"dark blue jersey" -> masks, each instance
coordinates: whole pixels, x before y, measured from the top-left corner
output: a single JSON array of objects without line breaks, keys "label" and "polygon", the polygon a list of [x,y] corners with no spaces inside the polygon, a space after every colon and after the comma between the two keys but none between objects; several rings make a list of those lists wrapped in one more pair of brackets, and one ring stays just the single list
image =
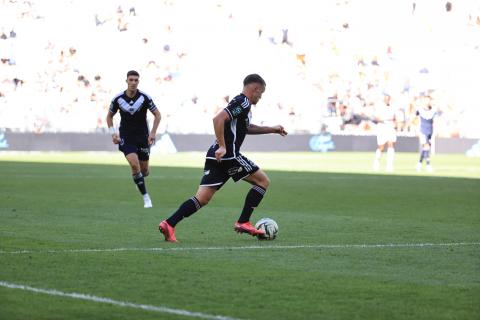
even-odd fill
[{"label": "dark blue jersey", "polygon": [[428,135],[432,135],[433,133],[433,120],[436,115],[436,112],[432,109],[419,109],[421,110],[417,110],[416,114],[420,117],[420,132],[423,134]]},{"label": "dark blue jersey", "polygon": [[135,142],[142,139],[146,139],[149,133],[149,129],[147,123],[147,117],[146,113],[148,108],[152,113],[157,109],[151,97],[138,89],[136,95],[132,98],[128,97],[125,91],[114,97],[110,105],[109,111],[114,115],[118,110],[121,116],[120,127],[119,129],[121,138],[127,141]]},{"label": "dark blue jersey", "polygon": [[[224,136],[226,148],[226,153],[222,159],[226,160],[235,158],[240,155],[240,149],[247,133],[251,118],[251,104],[248,98],[243,93],[233,98],[224,110],[228,113],[230,119],[225,122],[224,131]],[[215,152],[219,147],[217,140],[210,148],[207,153],[207,158],[215,159]]]}]

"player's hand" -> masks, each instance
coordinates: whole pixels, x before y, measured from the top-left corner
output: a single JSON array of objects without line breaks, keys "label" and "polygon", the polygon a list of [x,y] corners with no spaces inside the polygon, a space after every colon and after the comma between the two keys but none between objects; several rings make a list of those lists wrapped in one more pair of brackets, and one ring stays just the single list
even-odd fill
[{"label": "player's hand", "polygon": [[222,157],[226,154],[226,148],[221,146],[215,151],[215,157],[218,162],[221,162]]},{"label": "player's hand", "polygon": [[115,144],[119,144],[120,142],[120,138],[118,134],[116,133],[112,135],[112,142]]},{"label": "player's hand", "polygon": [[274,131],[274,133],[280,134],[282,136],[286,136],[288,134],[285,130],[283,126],[279,125],[273,127]]},{"label": "player's hand", "polygon": [[150,147],[152,145],[155,144],[156,140],[156,134],[154,134],[150,133],[148,137],[148,143]]}]

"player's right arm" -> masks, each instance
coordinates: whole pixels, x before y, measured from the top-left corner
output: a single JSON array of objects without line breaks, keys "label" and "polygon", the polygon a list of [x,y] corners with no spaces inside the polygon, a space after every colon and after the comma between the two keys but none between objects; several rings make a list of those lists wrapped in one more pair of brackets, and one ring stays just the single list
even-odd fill
[{"label": "player's right arm", "polygon": [[106,119],[107,124],[110,135],[111,133],[112,141],[114,144],[118,144],[120,141],[120,137],[118,133],[115,129],[114,126],[113,121],[113,117],[115,114],[117,110],[114,100],[113,100],[109,108]]},{"label": "player's right arm", "polygon": [[224,132],[225,122],[230,120],[230,115],[223,109],[213,118],[213,122],[214,130],[217,142],[219,144],[219,148],[215,151],[215,156],[218,162],[220,162],[222,157],[226,154],[226,148],[224,136]]}]

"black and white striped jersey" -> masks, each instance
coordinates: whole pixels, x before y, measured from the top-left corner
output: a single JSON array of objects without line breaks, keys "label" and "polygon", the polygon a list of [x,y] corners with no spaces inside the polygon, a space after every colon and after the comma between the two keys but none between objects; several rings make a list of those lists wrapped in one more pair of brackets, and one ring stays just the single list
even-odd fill
[{"label": "black and white striped jersey", "polygon": [[[226,153],[222,159],[227,160],[237,158],[240,154],[240,149],[247,133],[251,118],[251,104],[248,98],[243,93],[233,98],[224,110],[229,114],[230,120],[225,122],[224,132],[224,136],[226,147]],[[206,158],[211,159],[215,159],[215,152],[219,147],[217,140],[208,150]]]},{"label": "black and white striped jersey", "polygon": [[148,108],[153,113],[157,108],[150,96],[138,89],[136,94],[132,99],[126,95],[126,90],[114,97],[110,105],[109,111],[114,115],[119,110],[121,118],[119,132],[120,130],[120,137],[127,140],[147,137],[149,133],[149,129],[147,123],[147,118],[146,113]]}]

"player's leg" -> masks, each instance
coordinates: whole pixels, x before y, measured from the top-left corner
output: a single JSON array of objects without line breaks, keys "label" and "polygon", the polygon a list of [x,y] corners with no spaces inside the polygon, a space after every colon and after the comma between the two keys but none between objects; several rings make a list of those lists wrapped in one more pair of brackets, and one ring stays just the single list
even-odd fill
[{"label": "player's leg", "polygon": [[195,213],[203,206],[207,205],[213,196],[223,185],[229,178],[229,177],[223,169],[221,164],[217,163],[216,160],[211,160],[207,159],[205,163],[204,172],[200,185],[195,196],[190,198],[183,202],[175,212],[167,219],[161,222],[158,229],[165,235],[165,241],[176,242],[175,231],[175,227],[179,222]]},{"label": "player's leg", "polygon": [[238,220],[239,223],[244,223],[249,221],[252,214],[255,208],[259,205],[263,198],[268,188],[270,181],[267,175],[263,170],[259,169],[259,170],[244,179],[246,181],[250,183],[252,187],[247,194],[242,212]]},{"label": "player's leg", "polygon": [[199,186],[195,196],[190,198],[181,204],[179,208],[166,220],[173,228],[182,220],[192,215],[202,207],[208,204],[208,203],[218,189],[214,187],[204,186]]},{"label": "player's leg", "polygon": [[380,161],[386,144],[388,140],[387,137],[387,130],[384,125],[380,124],[378,125],[377,126],[377,148],[375,152],[375,156],[373,166],[373,170],[377,172],[380,168]]},{"label": "player's leg", "polygon": [[416,170],[417,172],[421,172],[422,168],[422,166],[424,158],[424,148],[423,144],[420,143],[420,153],[419,160],[416,165]]},{"label": "player's leg", "polygon": [[151,200],[147,192],[144,177],[141,170],[140,161],[136,152],[131,152],[125,155],[125,156],[131,168],[132,176],[133,180],[137,187],[139,191],[142,195],[144,200],[144,207],[147,208],[153,207],[152,206]]},{"label": "player's leg", "polygon": [[427,172],[433,172],[433,169],[430,163],[430,159],[431,141],[431,135],[427,135],[429,136],[426,136],[426,141],[423,148],[424,150],[424,158],[426,162],[426,166]]},{"label": "player's leg", "polygon": [[149,159],[150,149],[147,144],[137,146],[137,154],[139,162],[140,168],[140,173],[142,176],[143,180],[143,184],[145,188],[145,190],[146,194],[142,193],[144,200],[144,206],[145,208],[149,208],[153,207],[152,201],[149,194],[146,191],[146,183],[145,179],[149,174]]},{"label": "player's leg", "polygon": [[381,138],[377,136],[377,148],[375,154],[374,162],[373,165],[373,169],[374,171],[378,171],[380,168],[380,161],[384,148],[385,144]]},{"label": "player's leg", "polygon": [[419,160],[416,166],[416,171],[419,172],[421,171],[422,167],[423,161],[425,158],[425,152],[426,136],[422,133],[420,133],[419,136],[420,151],[420,155]]},{"label": "player's leg", "polygon": [[125,157],[131,168],[132,175],[134,182],[138,188],[138,189],[142,195],[147,193],[142,172],[141,171],[140,162],[136,153],[130,153],[125,156]]},{"label": "player's leg", "polygon": [[395,152],[394,145],[394,141],[388,141],[387,144],[388,148],[387,149],[387,163],[386,170],[390,172],[392,172],[394,169],[394,160]]},{"label": "player's leg", "polygon": [[140,165],[140,169],[142,173],[143,177],[147,177],[149,174],[150,173],[149,168],[149,160],[143,161],[141,160],[139,161]]},{"label": "player's leg", "polygon": [[247,194],[244,202],[244,206],[241,214],[234,226],[234,230],[240,233],[247,233],[251,235],[263,234],[263,231],[258,230],[251,224],[250,219],[255,208],[259,205],[263,198],[265,193],[269,186],[270,181],[267,175],[257,165],[247,158],[243,156],[239,156],[235,161],[237,162],[237,168],[241,168],[241,170],[236,170],[236,173],[231,176],[236,181],[242,179],[250,183],[252,187]]},{"label": "player's leg", "polygon": [[183,202],[175,212],[167,219],[163,221],[159,224],[159,229],[164,235],[166,241],[177,242],[175,234],[175,228],[178,223],[198,211],[201,207],[206,205],[210,200],[218,189],[214,187],[199,186],[199,187],[195,196],[190,198]]},{"label": "player's leg", "polygon": [[[143,180],[143,184],[145,188],[145,192],[146,190],[146,183],[145,179],[149,174],[149,160],[139,160],[140,168],[140,173],[142,176]],[[145,194],[142,193],[144,200],[144,206],[145,208],[149,208],[153,207],[152,201],[150,196],[147,191]],[[140,154],[139,157],[141,157]]]}]

